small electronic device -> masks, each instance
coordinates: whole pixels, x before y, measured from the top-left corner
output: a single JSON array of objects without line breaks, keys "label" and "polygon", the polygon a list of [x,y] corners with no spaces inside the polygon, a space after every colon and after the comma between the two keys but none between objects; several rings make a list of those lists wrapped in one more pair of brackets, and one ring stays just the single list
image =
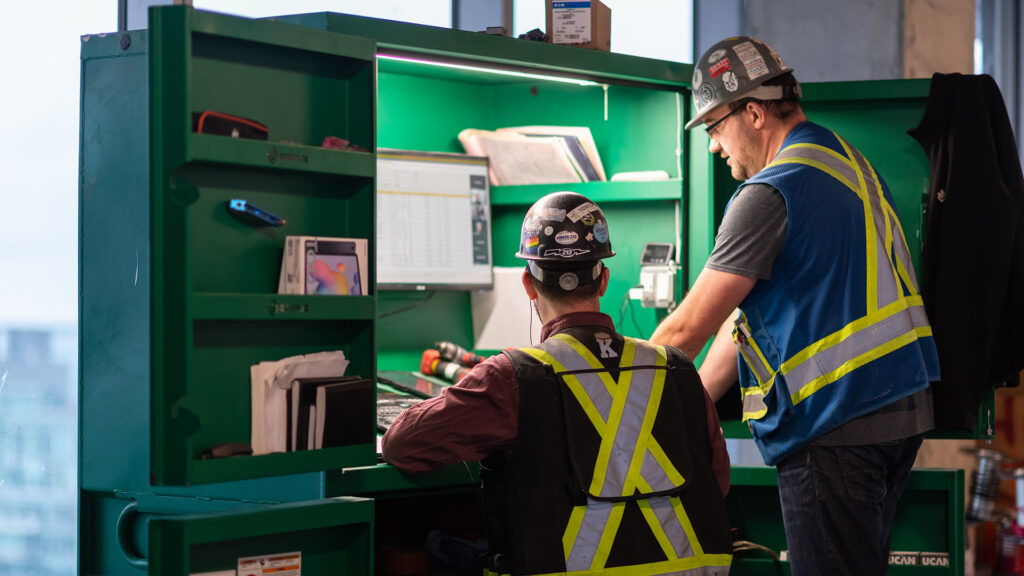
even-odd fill
[{"label": "small electronic device", "polygon": [[359,264],[355,242],[342,240],[330,241],[314,239],[305,241],[306,265],[306,294],[362,295],[359,271]]},{"label": "small electronic device", "polygon": [[645,243],[640,262],[640,266],[661,266],[668,265],[673,255],[674,247],[671,243]]},{"label": "small electronic device", "polygon": [[643,250],[640,261],[641,266],[640,279],[640,297],[642,308],[670,308],[674,303],[674,285],[677,266],[672,259],[674,248],[672,243],[646,243]]},{"label": "small electronic device", "polygon": [[270,226],[279,227],[286,224],[286,220],[268,211],[253,205],[246,200],[242,199],[231,199],[228,203],[228,210],[232,215],[237,217],[250,225],[261,226]]},{"label": "small electronic device", "polygon": [[278,294],[360,295],[368,295],[367,262],[367,239],[302,236],[286,236],[278,287]]}]

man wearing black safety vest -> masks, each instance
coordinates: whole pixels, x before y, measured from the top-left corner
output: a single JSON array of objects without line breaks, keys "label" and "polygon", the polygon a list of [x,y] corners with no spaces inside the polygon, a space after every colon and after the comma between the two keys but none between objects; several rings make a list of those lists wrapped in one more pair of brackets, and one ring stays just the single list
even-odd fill
[{"label": "man wearing black safety vest", "polygon": [[743,416],[766,463],[775,466],[793,576],[820,576],[826,574],[879,575],[887,571],[890,533],[897,503],[907,482],[923,434],[933,426],[929,382],[938,379],[938,358],[906,242],[889,189],[865,157],[841,136],[808,120],[799,104],[800,88],[790,69],[770,46],[751,37],[734,37],[719,42],[706,51],[693,70],[693,99],[697,112],[685,129],[704,123],[710,152],[725,158],[734,178],[743,182],[728,204],[709,260],[679,308],[666,318],[651,337],[652,342],[679,346],[685,354],[696,355],[719,330],[699,372],[715,401],[739,378]]},{"label": "man wearing black safety vest", "polygon": [[490,549],[486,572],[500,574],[560,574],[655,575],[666,574],[727,575],[732,547],[724,495],[728,489],[728,459],[716,414],[690,360],[674,348],[618,335],[610,318],[599,312],[599,298],[607,288],[610,274],[602,259],[613,256],[607,220],[598,206],[577,193],[561,192],[542,197],[525,215],[517,257],[528,260],[522,283],[544,324],[540,344],[492,356],[439,396],[409,409],[396,420],[383,439],[383,458],[407,473],[427,472],[460,461],[480,460]]}]

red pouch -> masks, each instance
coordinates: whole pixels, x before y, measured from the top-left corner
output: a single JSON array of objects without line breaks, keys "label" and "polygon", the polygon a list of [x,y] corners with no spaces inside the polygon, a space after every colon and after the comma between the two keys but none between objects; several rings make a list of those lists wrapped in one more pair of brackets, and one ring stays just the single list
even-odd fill
[{"label": "red pouch", "polygon": [[197,133],[220,135],[241,138],[264,140],[268,140],[268,127],[254,120],[230,115],[214,111],[193,112],[193,131]]}]

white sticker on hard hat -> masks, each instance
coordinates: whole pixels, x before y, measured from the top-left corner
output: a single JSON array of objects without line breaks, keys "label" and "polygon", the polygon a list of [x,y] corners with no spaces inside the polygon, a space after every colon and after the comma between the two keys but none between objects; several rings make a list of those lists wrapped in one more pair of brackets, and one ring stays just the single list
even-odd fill
[{"label": "white sticker on hard hat", "polygon": [[542,226],[540,220],[536,216],[530,215],[532,216],[528,216],[524,222],[523,231],[528,233],[532,235],[536,234],[540,231]]},{"label": "white sticker on hard hat", "polygon": [[720,60],[724,57],[726,53],[726,49],[720,49],[715,51],[708,56],[708,63],[714,63]]},{"label": "white sticker on hard hat", "polygon": [[709,83],[703,83],[700,87],[697,93],[697,97],[700,102],[702,107],[710,104],[715,98],[715,90]]},{"label": "white sticker on hard hat", "polygon": [[560,248],[558,249],[549,249],[545,251],[543,255],[544,257],[555,256],[563,258],[570,258],[589,253],[590,249],[570,248]]},{"label": "white sticker on hard hat", "polygon": [[579,234],[575,232],[571,231],[560,231],[555,237],[556,243],[563,245],[568,245],[576,243],[579,239]]},{"label": "white sticker on hard hat", "polygon": [[722,77],[723,84],[726,89],[730,92],[735,92],[738,88],[738,81],[736,76],[731,70],[725,72]]},{"label": "white sticker on hard hat", "polygon": [[564,221],[566,213],[565,209],[555,208],[545,208],[539,215],[542,219],[547,220],[560,222]]},{"label": "white sticker on hard hat", "polygon": [[703,80],[702,77],[702,73],[700,69],[695,67],[692,77],[691,86],[697,86],[701,84]]},{"label": "white sticker on hard hat", "polygon": [[579,221],[583,216],[599,209],[597,205],[591,202],[587,202],[580,205],[567,214],[568,218],[574,223]]},{"label": "white sticker on hard hat", "polygon": [[737,56],[743,64],[746,70],[748,78],[752,80],[769,73],[768,68],[763,58],[752,42],[746,41],[734,46],[733,49]]},{"label": "white sticker on hard hat", "polygon": [[552,235],[554,231],[553,227],[549,226],[547,226],[544,230],[544,234],[548,236]]}]

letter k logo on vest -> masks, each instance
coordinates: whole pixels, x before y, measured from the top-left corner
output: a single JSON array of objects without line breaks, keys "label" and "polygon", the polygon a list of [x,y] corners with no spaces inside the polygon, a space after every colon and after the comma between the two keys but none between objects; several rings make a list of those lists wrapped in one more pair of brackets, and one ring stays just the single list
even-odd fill
[{"label": "letter k logo on vest", "polygon": [[600,354],[602,358],[611,358],[618,357],[618,355],[611,347],[612,339],[609,334],[602,332],[595,333],[595,339],[600,348]]}]

